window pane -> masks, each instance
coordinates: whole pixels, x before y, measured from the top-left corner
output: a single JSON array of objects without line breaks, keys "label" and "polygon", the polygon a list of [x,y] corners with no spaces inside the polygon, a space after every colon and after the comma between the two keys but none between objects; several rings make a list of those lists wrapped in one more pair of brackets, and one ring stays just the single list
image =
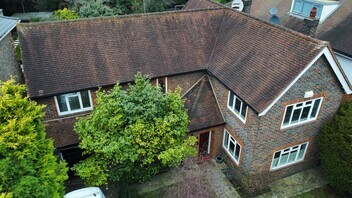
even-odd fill
[{"label": "window pane", "polygon": [[317,114],[317,112],[321,102],[321,99],[317,99],[314,104],[310,118],[315,118]]},{"label": "window pane", "polygon": [[273,164],[272,167],[277,167],[278,165],[280,154],[282,152],[276,152],[274,156]]},{"label": "window pane", "polygon": [[244,102],[242,106],[241,116],[244,120],[246,115],[247,110],[247,106]]},{"label": "window pane", "polygon": [[297,151],[292,151],[289,156],[288,163],[294,162],[296,158],[298,151],[296,150]]},{"label": "window pane", "polygon": [[313,5],[313,3],[309,2],[304,2],[304,3],[301,15],[307,17],[309,17],[311,9],[312,9]]},{"label": "window pane", "polygon": [[225,130],[224,137],[224,142],[223,143],[225,148],[228,148],[228,143],[229,135]]},{"label": "window pane", "polygon": [[234,143],[230,141],[229,150],[229,151],[231,154],[231,156],[234,156],[234,151],[235,147]]},{"label": "window pane", "polygon": [[302,113],[300,121],[303,121],[308,119],[308,116],[311,106],[307,106],[309,107],[304,107]]},{"label": "window pane", "polygon": [[303,5],[303,0],[296,0],[294,4],[293,11],[293,12],[300,13],[301,13],[301,12]]},{"label": "window pane", "polygon": [[66,103],[65,96],[61,95],[62,96],[58,96],[56,97],[60,112],[64,112],[68,111],[67,105]]},{"label": "window pane", "polygon": [[235,156],[234,156],[237,161],[238,161],[240,152],[240,145],[236,143],[236,145]]},{"label": "window pane", "polygon": [[293,106],[288,106],[286,110],[286,112],[284,120],[284,125],[290,124],[289,123],[292,112]]},{"label": "window pane", "polygon": [[71,96],[73,97],[68,97],[68,100],[71,110],[74,110],[81,109],[79,101],[78,96]]},{"label": "window pane", "polygon": [[82,91],[80,92],[82,101],[83,108],[86,108],[91,106],[90,104],[90,100],[89,96],[88,91]]},{"label": "window pane", "polygon": [[287,162],[289,153],[288,153],[281,155],[281,157],[279,163],[280,166],[286,164]]},{"label": "window pane", "polygon": [[235,110],[236,113],[239,113],[241,109],[241,104],[242,102],[236,97],[234,110]]},{"label": "window pane", "polygon": [[291,120],[291,124],[296,123],[298,122],[301,111],[301,109],[296,109],[295,111],[294,109],[293,115]]},{"label": "window pane", "polygon": [[229,106],[232,107],[233,107],[233,101],[234,103],[233,99],[234,101],[234,95],[232,93],[231,91],[229,97],[230,97],[229,100]]},{"label": "window pane", "polygon": [[304,153],[306,149],[307,144],[306,143],[302,145],[299,152],[297,160],[299,160],[303,159],[304,155]]}]

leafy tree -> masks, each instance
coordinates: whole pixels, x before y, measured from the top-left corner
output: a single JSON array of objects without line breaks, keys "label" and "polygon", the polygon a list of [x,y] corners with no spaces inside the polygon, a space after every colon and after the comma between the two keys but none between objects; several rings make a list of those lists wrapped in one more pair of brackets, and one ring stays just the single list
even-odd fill
[{"label": "leafy tree", "polygon": [[180,88],[174,92],[162,93],[161,89],[151,85],[150,81],[144,78],[140,73],[135,76],[135,85],[129,85],[128,90],[122,90],[118,83],[109,92],[103,91],[98,91],[95,108],[90,115],[85,118],[80,119],[75,126],[75,131],[78,133],[81,140],[79,147],[85,150],[85,154],[90,155],[87,159],[74,166],[74,169],[85,182],[90,185],[100,185],[105,183],[110,180],[116,182],[121,180],[129,182],[134,181],[144,181],[156,174],[163,168],[176,166],[180,164],[185,157],[191,155],[195,155],[196,149],[193,147],[196,141],[195,137],[189,137],[185,140],[188,123],[188,116],[185,110],[183,101],[180,95]]},{"label": "leafy tree", "polygon": [[333,120],[325,124],[319,137],[320,156],[324,172],[331,184],[331,186],[341,193],[348,193],[352,194],[352,127],[352,101],[341,104],[339,109]]},{"label": "leafy tree", "polygon": [[60,9],[54,12],[53,17],[54,20],[65,20],[78,19],[79,17],[79,15],[73,10],[68,10],[67,8],[63,8],[63,9],[60,10]]},{"label": "leafy tree", "polygon": [[0,82],[0,196],[7,197],[12,195],[14,197],[62,197],[64,191],[63,182],[67,179],[65,163],[61,162],[57,162],[57,158],[53,155],[54,149],[53,142],[45,137],[45,129],[42,120],[44,113],[42,112],[43,106],[38,105],[27,97],[23,97],[25,92],[25,85],[16,85],[14,80],[10,80],[6,82]]},{"label": "leafy tree", "polygon": [[105,5],[104,4],[104,0],[91,0],[87,1],[81,1],[79,2],[77,10],[78,10],[78,14],[83,18],[97,17],[102,16],[113,16],[114,14],[114,10],[109,7]]}]

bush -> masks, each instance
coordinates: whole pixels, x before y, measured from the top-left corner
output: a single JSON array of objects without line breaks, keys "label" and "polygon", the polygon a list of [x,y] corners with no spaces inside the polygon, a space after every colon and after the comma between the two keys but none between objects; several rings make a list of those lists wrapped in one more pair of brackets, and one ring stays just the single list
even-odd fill
[{"label": "bush", "polygon": [[67,8],[63,8],[63,9],[55,11],[53,17],[54,20],[65,20],[78,19],[79,17],[79,15],[73,10],[68,10]]},{"label": "bush", "polygon": [[332,187],[336,190],[341,194],[348,193],[352,193],[352,126],[352,102],[346,102],[341,105],[336,115],[333,120],[325,124],[318,138],[319,142],[320,156],[324,173],[330,182]]}]

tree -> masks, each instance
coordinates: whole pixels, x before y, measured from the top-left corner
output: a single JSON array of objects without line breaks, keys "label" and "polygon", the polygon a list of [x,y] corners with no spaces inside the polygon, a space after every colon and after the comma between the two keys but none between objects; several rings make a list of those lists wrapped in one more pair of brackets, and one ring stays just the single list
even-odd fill
[{"label": "tree", "polygon": [[63,9],[55,11],[53,15],[53,19],[56,20],[65,20],[78,19],[79,17],[79,15],[73,10],[68,10],[67,8],[63,8]]},{"label": "tree", "polygon": [[64,192],[63,182],[67,179],[65,163],[61,162],[57,162],[57,158],[53,155],[54,149],[52,140],[46,139],[44,126],[41,121],[44,115],[42,111],[43,107],[38,105],[27,97],[23,97],[25,92],[25,85],[16,85],[13,79],[6,82],[0,82],[0,196],[9,197],[7,196],[20,197],[62,197]]},{"label": "tree", "polygon": [[196,141],[195,137],[188,137],[186,140],[186,133],[188,125],[188,116],[185,110],[183,101],[180,95],[180,88],[174,92],[162,93],[161,89],[151,85],[150,81],[139,74],[135,75],[135,84],[129,86],[125,92],[117,83],[109,92],[98,90],[95,108],[90,115],[79,120],[75,126],[75,130],[78,134],[81,140],[79,147],[85,150],[85,154],[90,155],[87,159],[74,166],[74,169],[81,178],[89,185],[100,185],[106,183],[110,180],[116,182],[122,180],[127,182],[140,181],[144,181],[156,174],[163,168],[168,167],[173,167],[179,165],[186,156],[195,155],[196,151],[194,145]]},{"label": "tree", "polygon": [[105,5],[104,4],[104,0],[90,0],[88,1],[79,1],[76,9],[78,10],[78,14],[83,18],[97,17],[102,16],[113,16],[114,14],[114,10],[109,7]]},{"label": "tree", "polygon": [[321,132],[318,137],[319,139],[320,158],[322,163],[323,170],[331,184],[331,186],[341,193],[352,193],[352,149],[352,101],[348,102],[342,103],[338,111],[333,120],[329,122],[324,125]]}]

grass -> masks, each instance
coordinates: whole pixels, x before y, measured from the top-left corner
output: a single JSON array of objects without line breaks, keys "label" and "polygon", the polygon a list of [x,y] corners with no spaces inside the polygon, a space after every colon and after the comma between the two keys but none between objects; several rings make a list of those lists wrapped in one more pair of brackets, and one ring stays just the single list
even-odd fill
[{"label": "grass", "polygon": [[300,195],[295,198],[338,198],[340,197],[332,188],[328,186],[325,186],[314,190]]}]

